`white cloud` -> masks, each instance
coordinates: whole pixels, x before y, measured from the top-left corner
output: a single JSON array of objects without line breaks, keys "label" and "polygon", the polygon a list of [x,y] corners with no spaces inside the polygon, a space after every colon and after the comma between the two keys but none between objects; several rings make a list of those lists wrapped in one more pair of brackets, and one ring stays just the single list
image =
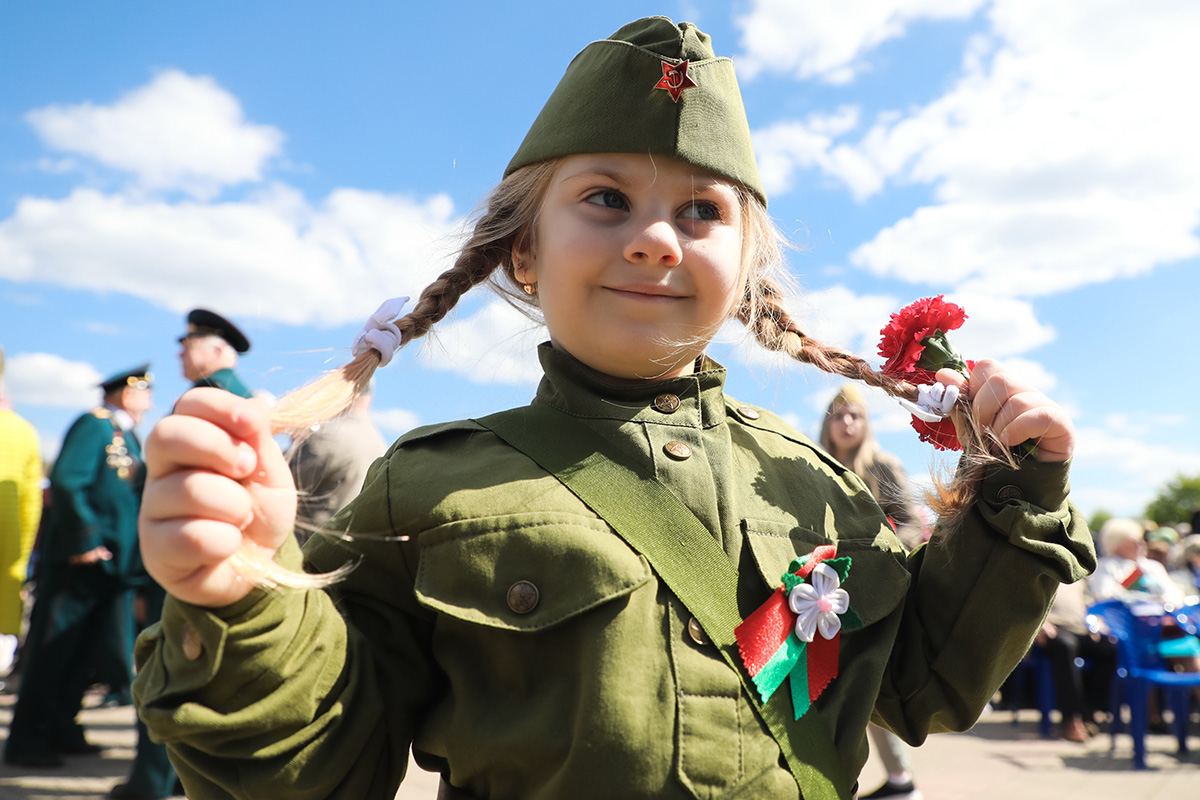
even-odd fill
[{"label": "white cloud", "polygon": [[790,73],[800,79],[815,78],[833,84],[847,83],[866,67],[865,55],[885,41],[903,36],[909,23],[920,20],[965,19],[985,4],[986,0],[808,0],[753,0],[749,13],[734,22],[742,33],[743,54],[737,57],[739,73],[747,79],[764,72]]},{"label": "white cloud", "polygon": [[[276,127],[246,122],[239,101],[207,76],[190,76],[177,70],[163,71],[148,84],[126,94],[110,106],[90,103],[52,105],[30,111],[25,116],[48,148],[92,159],[107,167],[134,174],[142,186],[149,189],[181,189],[199,197],[211,197],[223,186],[261,180],[264,163],[279,154],[284,136]],[[70,158],[47,163],[51,169],[71,168]]]},{"label": "white cloud", "polygon": [[856,198],[865,198],[881,189],[883,176],[877,168],[864,158],[861,150],[834,143],[836,138],[852,130],[858,125],[859,110],[851,106],[843,106],[832,114],[816,113],[810,115],[803,121],[783,121],[753,132],[755,154],[765,188],[769,195],[784,193],[792,188],[796,170],[816,167],[848,186]]},{"label": "white cloud", "polygon": [[1025,200],[1011,203],[986,199],[953,202],[920,208],[910,216],[883,230],[851,253],[850,261],[878,275],[922,283],[946,282],[961,285],[965,291],[996,296],[1041,296],[1064,291],[1089,283],[1136,275],[1157,265],[1200,254],[1200,242],[1193,232],[1200,219],[1200,191],[1195,198],[1185,203],[1165,197],[1156,202],[1141,202],[1107,193],[1048,201]]},{"label": "white cloud", "polygon": [[[1190,76],[1200,73],[1200,5],[1175,0],[1109,0],[1093,3],[1045,3],[1032,0],[991,0],[988,6],[989,33],[966,42],[961,74],[943,96],[921,108],[882,113],[856,141],[849,130],[819,134],[811,121],[779,121],[755,134],[772,169],[777,192],[795,182],[794,170],[816,168],[862,200],[892,183],[929,184],[936,201],[887,227],[852,253],[851,261],[877,275],[909,281],[949,284],[992,296],[1031,297],[1146,272],[1155,266],[1200,255],[1200,151],[1195,146],[1195,105],[1179,100],[1188,93]],[[839,17],[842,58],[823,52],[825,67],[798,71],[803,75],[846,67],[882,36],[903,33],[883,21],[965,13],[972,4],[872,3],[869,13],[853,3],[834,13],[821,4],[794,4],[793,11],[757,3],[751,19],[770,19],[780,41],[805,41]],[[802,47],[796,58],[817,59]]]},{"label": "white cloud", "polygon": [[1122,514],[1141,514],[1145,507],[1166,484],[1178,474],[1194,475],[1200,473],[1200,453],[1186,450],[1175,444],[1161,444],[1148,441],[1144,431],[1123,429],[1118,418],[1108,420],[1104,426],[1079,427],[1072,471],[1072,496],[1086,513],[1099,508]]},{"label": "white cloud", "polygon": [[7,358],[5,373],[6,388],[15,406],[39,406],[87,409],[99,403],[102,396],[97,384],[105,377],[93,366],[85,362],[71,361],[54,354],[34,352],[14,354]]},{"label": "white cloud", "polygon": [[0,222],[0,277],[25,282],[49,282],[66,288],[124,292],[178,312],[197,305],[213,305],[235,316],[254,316],[284,323],[330,326],[360,321],[387,296],[415,295],[448,265],[460,225],[450,200],[441,195],[423,199],[341,188],[314,206],[289,187],[276,184],[241,202],[211,203],[138,199],[80,188],[61,200],[21,198],[12,216]]},{"label": "white cloud", "polygon": [[87,321],[83,323],[83,327],[88,333],[105,336],[119,335],[121,327],[114,323],[95,321]]},{"label": "white cloud", "polygon": [[951,341],[965,358],[977,360],[986,357],[1011,361],[1012,357],[1029,351],[1054,340],[1056,334],[1053,328],[1039,322],[1030,303],[1013,298],[963,290],[946,294],[946,299],[962,307],[967,312],[967,318],[961,327],[950,334]]},{"label": "white cloud", "polygon": [[420,416],[415,412],[407,409],[399,408],[378,409],[372,408],[369,413],[370,419],[381,429],[396,434],[402,434],[420,425]]},{"label": "white cloud", "polygon": [[500,299],[488,299],[480,310],[465,318],[441,323],[423,340],[420,356],[423,364],[428,367],[460,374],[477,383],[500,383],[509,384],[536,383],[543,374],[536,355],[536,345],[546,338],[546,330]]}]

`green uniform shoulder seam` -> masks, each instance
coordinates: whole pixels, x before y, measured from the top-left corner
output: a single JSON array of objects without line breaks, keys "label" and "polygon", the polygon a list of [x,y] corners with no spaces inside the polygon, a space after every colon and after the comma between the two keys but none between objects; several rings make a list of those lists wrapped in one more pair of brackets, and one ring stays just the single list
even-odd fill
[{"label": "green uniform shoulder seam", "polygon": [[438,437],[458,433],[482,432],[488,429],[473,420],[457,420],[438,424],[418,427],[409,431],[400,437],[388,451],[393,451],[416,442],[421,442]]},{"label": "green uniform shoulder seam", "polygon": [[[779,436],[811,451],[837,473],[847,473],[848,468],[825,451],[815,442],[769,410],[741,402],[725,394],[727,413],[729,418],[749,427]],[[756,418],[742,413],[741,408],[751,409],[758,414]]]}]

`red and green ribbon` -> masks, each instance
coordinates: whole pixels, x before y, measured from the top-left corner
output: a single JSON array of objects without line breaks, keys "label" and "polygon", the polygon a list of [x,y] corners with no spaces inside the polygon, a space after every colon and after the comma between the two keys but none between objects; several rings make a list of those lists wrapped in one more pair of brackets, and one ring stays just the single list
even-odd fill
[{"label": "red and green ribbon", "polygon": [[[735,630],[735,637],[745,665],[765,704],[786,679],[790,681],[795,718],[800,719],[838,673],[840,630],[828,640],[818,632],[810,643],[802,641],[795,633],[797,616],[788,605],[788,595],[795,586],[806,581],[817,566],[824,563],[836,572],[842,583],[848,578],[851,562],[849,557],[836,557],[836,545],[824,545],[816,548],[808,555],[795,559],[782,577],[782,584],[761,607],[748,616]],[[837,615],[844,629],[855,630],[863,625],[852,608],[844,613]]]}]

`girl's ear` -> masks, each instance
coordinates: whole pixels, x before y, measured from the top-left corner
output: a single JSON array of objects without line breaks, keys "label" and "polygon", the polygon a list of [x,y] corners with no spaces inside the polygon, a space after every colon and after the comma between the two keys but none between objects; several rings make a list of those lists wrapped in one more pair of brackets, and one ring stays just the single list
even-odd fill
[{"label": "girl's ear", "polygon": [[537,283],[537,271],[530,253],[526,250],[514,248],[512,252],[513,274],[518,283],[532,285]]}]

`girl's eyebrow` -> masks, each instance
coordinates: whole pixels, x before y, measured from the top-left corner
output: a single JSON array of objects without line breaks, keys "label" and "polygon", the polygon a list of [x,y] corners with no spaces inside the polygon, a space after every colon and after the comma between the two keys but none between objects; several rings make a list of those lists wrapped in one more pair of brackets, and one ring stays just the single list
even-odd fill
[{"label": "girl's eyebrow", "polygon": [[603,167],[593,166],[583,166],[578,171],[568,174],[564,179],[569,181],[590,178],[604,178],[616,183],[626,183],[628,179],[619,171]]},{"label": "girl's eyebrow", "polygon": [[[604,178],[615,184],[624,185],[628,183],[630,179],[619,170],[601,166],[584,165],[574,172],[566,175],[562,180],[567,181],[574,181],[584,179]],[[728,186],[727,183],[711,175],[701,173],[691,175],[691,186],[694,191],[703,191],[711,189],[718,189]]]}]

